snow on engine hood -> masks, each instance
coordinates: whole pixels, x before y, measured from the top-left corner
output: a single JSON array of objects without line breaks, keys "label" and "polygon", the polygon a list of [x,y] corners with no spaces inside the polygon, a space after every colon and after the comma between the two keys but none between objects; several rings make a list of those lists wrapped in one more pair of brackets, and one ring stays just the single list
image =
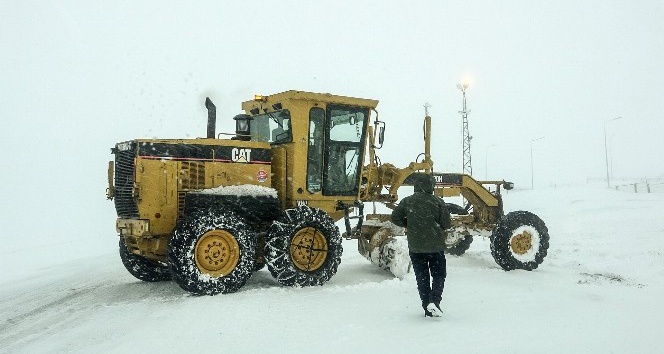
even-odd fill
[{"label": "snow on engine hood", "polygon": [[272,188],[263,186],[244,184],[246,185],[226,186],[221,186],[214,188],[200,190],[195,192],[198,193],[205,194],[228,195],[232,195],[255,196],[253,197],[262,196],[267,196],[277,198],[277,191]]}]

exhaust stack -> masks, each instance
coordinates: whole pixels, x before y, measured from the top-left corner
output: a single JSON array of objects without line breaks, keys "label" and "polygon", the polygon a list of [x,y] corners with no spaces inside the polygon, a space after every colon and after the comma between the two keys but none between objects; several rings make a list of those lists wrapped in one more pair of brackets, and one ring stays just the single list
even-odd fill
[{"label": "exhaust stack", "polygon": [[216,137],[216,107],[212,102],[209,97],[206,97],[205,106],[207,108],[208,112],[207,134],[207,138],[211,138],[212,139]]}]

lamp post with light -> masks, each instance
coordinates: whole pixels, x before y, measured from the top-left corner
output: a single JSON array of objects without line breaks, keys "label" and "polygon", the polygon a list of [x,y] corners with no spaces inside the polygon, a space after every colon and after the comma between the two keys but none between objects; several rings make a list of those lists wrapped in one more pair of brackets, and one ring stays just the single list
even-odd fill
[{"label": "lamp post with light", "polygon": [[610,188],[609,163],[608,162],[608,151],[607,136],[606,131],[607,123],[623,118],[620,116],[615,118],[609,119],[604,122],[604,137],[605,153],[606,169],[607,187]]},{"label": "lamp post with light", "polygon": [[541,140],[545,138],[543,135],[542,137],[534,139],[531,140],[530,148],[531,160],[531,189],[534,189],[534,176],[533,157],[533,143],[537,141]]},{"label": "lamp post with light", "polygon": [[471,111],[467,109],[466,100],[466,91],[469,86],[468,82],[461,84],[457,84],[457,88],[462,91],[463,97],[463,103],[462,110],[458,112],[461,114],[462,118],[463,151],[463,165],[462,170],[464,174],[472,175],[472,171],[471,152],[470,146],[472,138],[469,133],[468,122],[468,115]]}]

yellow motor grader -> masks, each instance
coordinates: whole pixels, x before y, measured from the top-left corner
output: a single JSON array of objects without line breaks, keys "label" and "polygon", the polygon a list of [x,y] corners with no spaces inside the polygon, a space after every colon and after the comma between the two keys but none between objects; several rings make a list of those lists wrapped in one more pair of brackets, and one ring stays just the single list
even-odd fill
[{"label": "yellow motor grader", "polygon": [[[430,152],[431,118],[425,117],[425,144],[423,157],[404,168],[381,162],[375,153],[383,144],[385,123],[379,120],[375,100],[299,91],[287,91],[269,96],[258,96],[241,104],[244,113],[234,117],[236,129],[229,137],[215,133],[216,108],[208,98],[205,103],[208,110],[207,138],[189,139],[137,139],[119,143],[111,149],[116,160],[109,162],[107,198],[114,201],[117,213],[116,228],[119,234],[119,251],[123,264],[132,275],[143,281],[175,280],[183,289],[195,294],[213,294],[234,292],[241,288],[253,273],[265,266],[281,285],[304,286],[322,285],[334,276],[341,261],[343,237],[357,239],[359,251],[379,266],[395,271],[395,243],[401,231],[389,222],[389,214],[364,214],[364,202],[379,202],[393,208],[399,200],[397,190],[410,184],[409,176],[416,172],[431,173],[436,179],[435,193],[441,197],[462,196],[469,202],[465,207],[449,204],[454,226],[447,232],[448,253],[461,254],[469,247],[473,235],[484,234],[491,237],[491,253],[504,270],[536,268],[547,254],[549,236],[545,224],[532,213],[520,211],[503,215],[500,188],[512,188],[506,181],[478,182],[468,175],[434,172]],[[346,230],[342,234],[334,222],[345,219]],[[494,192],[485,185],[494,185]]]}]

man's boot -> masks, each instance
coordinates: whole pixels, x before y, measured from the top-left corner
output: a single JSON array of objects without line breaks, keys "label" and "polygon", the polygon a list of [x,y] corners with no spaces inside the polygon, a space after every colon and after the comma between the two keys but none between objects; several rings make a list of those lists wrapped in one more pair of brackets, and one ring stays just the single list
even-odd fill
[{"label": "man's boot", "polygon": [[427,310],[431,315],[433,317],[442,317],[443,312],[442,311],[440,308],[439,304],[433,303],[429,303],[426,308],[425,310],[425,314]]},{"label": "man's boot", "polygon": [[427,305],[428,304],[423,303],[422,305],[422,309],[423,308],[425,313],[425,317],[433,317],[433,314],[428,310]]}]

